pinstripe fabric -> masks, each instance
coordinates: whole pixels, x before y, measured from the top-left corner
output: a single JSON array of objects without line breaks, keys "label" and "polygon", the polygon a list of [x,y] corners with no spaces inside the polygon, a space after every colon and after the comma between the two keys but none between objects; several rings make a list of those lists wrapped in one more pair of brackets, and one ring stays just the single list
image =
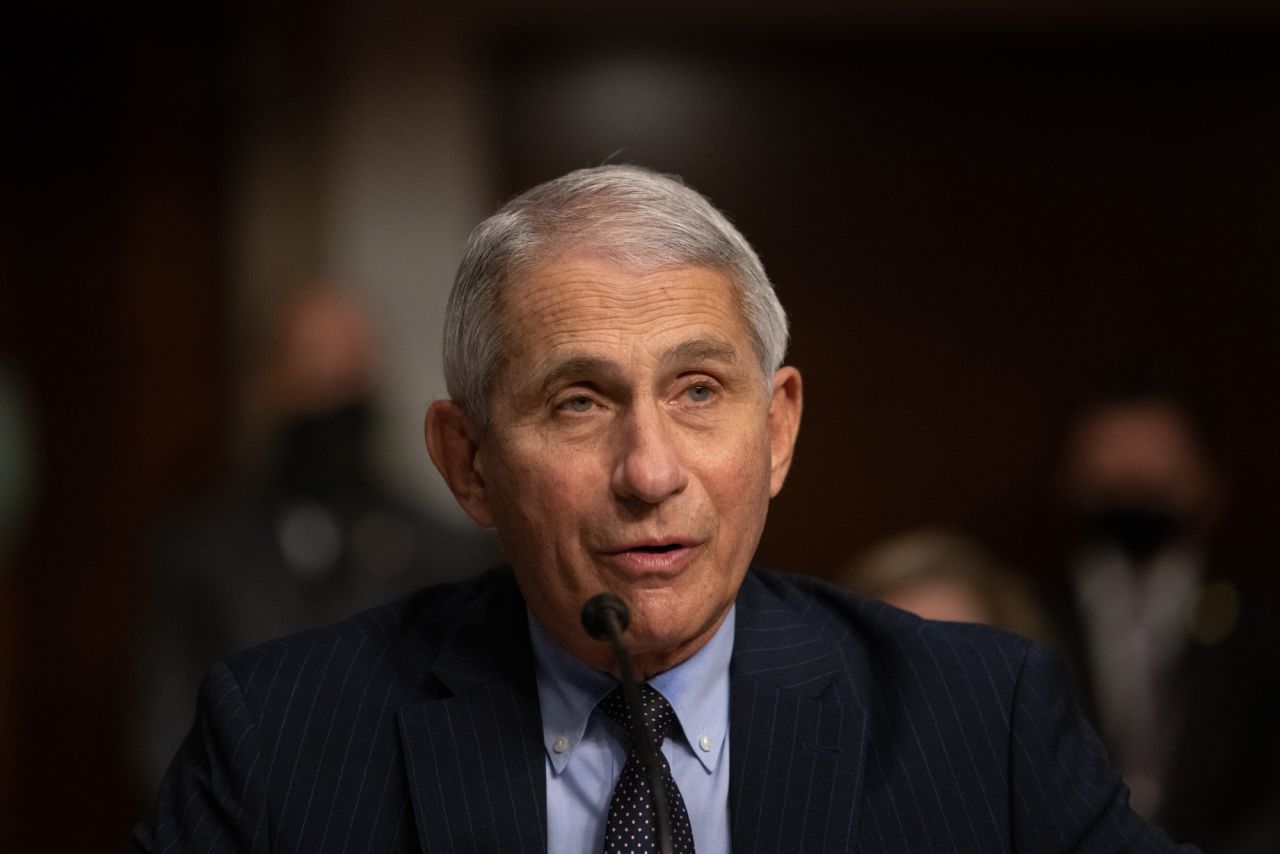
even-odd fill
[{"label": "pinstripe fabric", "polygon": [[980,626],[930,623],[879,603],[868,602],[808,579],[750,573],[738,598],[738,630],[731,674],[731,807],[735,853],[793,851],[1065,852],[1170,851],[1178,848],[1126,808],[1127,792],[1108,764],[1100,744],[1074,705],[1064,668],[1029,641]]},{"label": "pinstripe fabric", "polygon": [[[752,572],[740,592],[731,679],[730,806],[735,851],[1048,852],[1172,851],[1175,846],[1125,808],[1125,792],[1070,699],[1061,667],[1029,642],[980,627],[928,623],[803,578]],[[498,570],[462,584],[432,588],[334,627],[259,646],[213,669],[202,688],[197,721],[162,785],[154,816],[136,829],[131,850],[155,852],[544,852],[545,761],[524,607],[509,571]]]}]

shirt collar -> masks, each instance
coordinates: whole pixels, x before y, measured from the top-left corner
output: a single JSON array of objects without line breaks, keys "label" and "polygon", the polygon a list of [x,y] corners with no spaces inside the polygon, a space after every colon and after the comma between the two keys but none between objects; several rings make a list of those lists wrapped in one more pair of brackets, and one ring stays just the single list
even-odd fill
[{"label": "shirt collar", "polygon": [[[728,730],[729,667],[733,646],[736,606],[733,606],[711,639],[689,659],[649,680],[649,684],[661,693],[671,705],[681,725],[682,738],[709,773],[715,771]],[[569,653],[547,635],[530,613],[528,617],[544,736],[544,746],[557,776],[563,771],[584,734],[595,706],[619,684],[611,675],[587,665]]]}]

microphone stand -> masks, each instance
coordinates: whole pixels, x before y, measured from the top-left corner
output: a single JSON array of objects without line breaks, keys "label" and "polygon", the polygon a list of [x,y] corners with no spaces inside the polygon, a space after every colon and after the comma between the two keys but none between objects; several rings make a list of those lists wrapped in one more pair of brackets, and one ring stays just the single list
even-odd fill
[{"label": "microphone stand", "polygon": [[591,636],[599,640],[608,640],[612,645],[632,723],[632,737],[637,743],[638,754],[648,770],[653,800],[659,849],[663,854],[674,854],[665,786],[663,782],[657,748],[644,721],[641,700],[629,653],[622,636],[629,623],[629,608],[621,598],[609,593],[601,593],[587,601],[581,614],[583,626]]}]

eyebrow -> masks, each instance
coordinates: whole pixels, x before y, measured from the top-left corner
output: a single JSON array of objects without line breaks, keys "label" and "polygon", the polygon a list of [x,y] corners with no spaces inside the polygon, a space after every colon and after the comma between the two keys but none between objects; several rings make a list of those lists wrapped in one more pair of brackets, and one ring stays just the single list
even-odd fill
[{"label": "eyebrow", "polygon": [[[660,357],[661,362],[668,365],[673,364],[705,362],[711,361],[732,364],[737,361],[737,351],[733,346],[722,340],[714,338],[699,338],[683,342],[665,351]],[[544,393],[568,377],[588,375],[615,377],[621,373],[618,367],[612,360],[597,356],[580,355],[570,357],[552,367],[544,376],[538,386]]]},{"label": "eyebrow", "polygon": [[610,360],[599,357],[582,355],[571,357],[558,363],[545,374],[539,386],[544,393],[570,376],[591,375],[615,375],[619,372],[617,366]]},{"label": "eyebrow", "polygon": [[700,338],[684,342],[670,349],[662,355],[663,363],[674,363],[716,361],[732,364],[736,361],[737,352],[733,346],[722,340],[714,338]]}]

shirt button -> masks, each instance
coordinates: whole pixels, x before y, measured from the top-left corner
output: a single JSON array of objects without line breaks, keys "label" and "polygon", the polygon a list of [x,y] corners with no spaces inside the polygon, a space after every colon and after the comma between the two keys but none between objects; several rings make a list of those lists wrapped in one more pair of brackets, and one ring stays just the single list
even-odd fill
[{"label": "shirt button", "polygon": [[569,748],[569,738],[562,736],[557,736],[552,743],[552,748],[555,753],[562,754],[566,752]]},{"label": "shirt button", "polygon": [[709,752],[712,748],[712,738],[708,735],[703,734],[698,741],[699,747],[705,752]]}]

